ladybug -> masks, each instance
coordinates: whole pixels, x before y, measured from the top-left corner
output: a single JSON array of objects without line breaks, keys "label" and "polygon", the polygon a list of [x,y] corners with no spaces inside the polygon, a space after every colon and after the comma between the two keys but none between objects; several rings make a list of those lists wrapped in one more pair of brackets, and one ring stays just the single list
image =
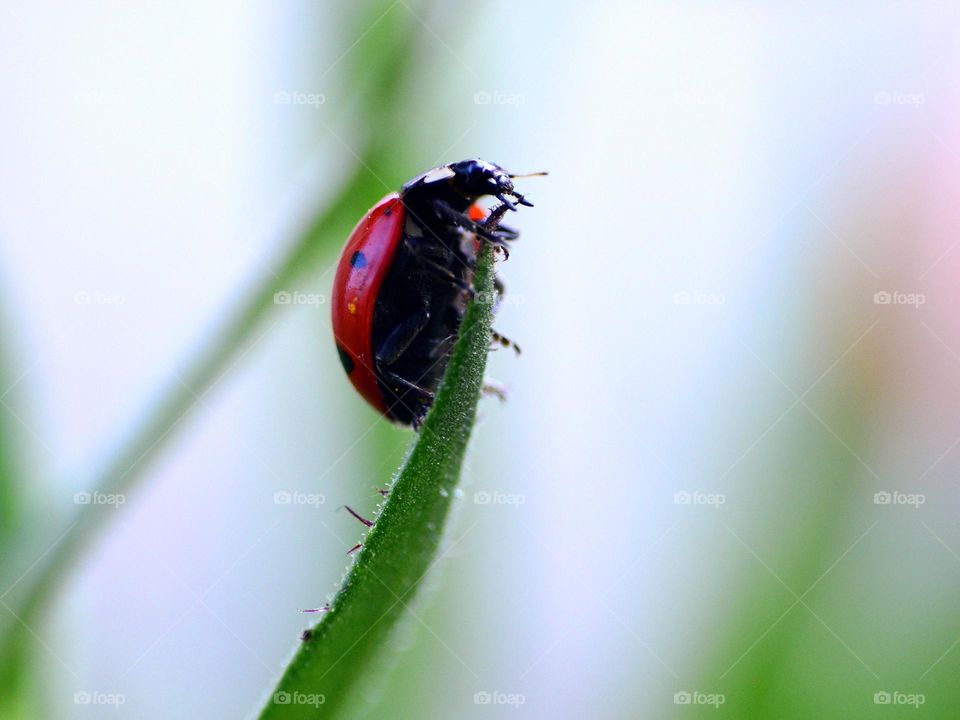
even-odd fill
[{"label": "ladybug", "polygon": [[[500,224],[505,213],[532,204],[514,189],[513,176],[497,165],[477,158],[437,167],[410,180],[399,190],[384,197],[362,218],[349,237],[338,264],[332,295],[332,325],[338,355],[353,386],[375,409],[396,423],[418,427],[429,409],[447,365],[468,302],[474,295],[472,283],[475,263],[482,243],[494,244],[507,255],[506,244],[518,237],[517,231]],[[490,212],[477,202],[488,195],[500,202]],[[495,333],[493,337],[507,347],[513,344]]]}]

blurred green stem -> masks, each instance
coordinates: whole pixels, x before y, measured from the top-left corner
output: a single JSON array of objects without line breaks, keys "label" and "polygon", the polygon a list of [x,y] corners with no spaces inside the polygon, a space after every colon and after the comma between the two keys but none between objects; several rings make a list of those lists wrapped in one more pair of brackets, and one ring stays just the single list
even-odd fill
[{"label": "blurred green stem", "polygon": [[[128,494],[217,378],[231,368],[230,362],[250,341],[268,313],[274,308],[273,294],[285,289],[316,266],[320,257],[342,241],[345,232],[364,214],[373,201],[387,192],[383,178],[394,180],[404,175],[396,169],[406,160],[396,149],[404,147],[403,130],[385,128],[403,100],[403,91],[413,57],[415,21],[395,3],[389,7],[396,16],[386,17],[382,5],[374,3],[367,7],[359,26],[369,28],[362,42],[350,51],[364,60],[355,70],[357,93],[361,100],[359,115],[367,125],[365,150],[355,154],[354,172],[327,207],[315,217],[278,265],[277,270],[262,277],[212,340],[200,352],[155,405],[141,416],[145,419],[130,432],[128,439],[115,453],[91,489],[104,494]],[[115,513],[111,505],[84,505],[73,521],[56,533],[45,534],[46,547],[31,546],[24,551],[19,563],[10,566],[29,571],[17,581],[16,592],[6,591],[3,602],[17,619],[4,626],[0,642],[0,675],[23,647],[23,637],[57,587]],[[325,124],[321,132],[332,130]]]},{"label": "blurred green stem", "polygon": [[[172,435],[222,373],[229,369],[229,360],[247,344],[264,317],[273,307],[273,293],[289,287],[304,271],[315,263],[316,257],[327,245],[321,241],[335,228],[363,214],[362,186],[368,183],[366,170],[360,167],[328,209],[316,220],[290,252],[276,275],[260,281],[257,288],[186,372],[179,375],[175,385],[166,392],[159,403],[144,414],[145,421],[132,432],[122,450],[115,455],[95,486],[97,492],[105,494],[127,494],[161,452]],[[91,504],[84,506],[32,573],[35,577],[24,599],[11,607],[22,622],[17,622],[7,634],[12,636],[33,622],[40,607],[70,568],[88,547],[97,533],[116,513],[112,506]],[[6,658],[12,639],[7,637],[0,655],[0,661]],[[21,582],[28,582],[30,575]]]}]

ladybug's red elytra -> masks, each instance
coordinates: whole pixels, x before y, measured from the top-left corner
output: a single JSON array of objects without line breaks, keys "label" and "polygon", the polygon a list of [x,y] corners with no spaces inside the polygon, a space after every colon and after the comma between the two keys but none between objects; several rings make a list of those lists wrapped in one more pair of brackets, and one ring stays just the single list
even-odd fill
[{"label": "ladybug's red elytra", "polygon": [[[481,243],[491,243],[506,251],[507,243],[518,238],[518,232],[500,224],[506,212],[531,203],[514,189],[513,176],[497,165],[478,159],[470,159],[435,168],[407,182],[398,193],[388,194],[370,210],[351,233],[338,264],[332,295],[332,322],[338,355],[353,386],[374,408],[397,423],[418,427],[429,409],[448,362],[468,301],[473,295],[473,269]],[[477,202],[488,195],[498,199],[499,205],[488,211]],[[504,345],[511,343],[495,335]]]}]

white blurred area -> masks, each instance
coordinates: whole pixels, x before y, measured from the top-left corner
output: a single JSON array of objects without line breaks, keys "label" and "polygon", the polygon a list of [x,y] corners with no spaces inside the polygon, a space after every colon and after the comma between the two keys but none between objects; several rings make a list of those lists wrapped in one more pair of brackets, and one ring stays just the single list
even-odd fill
[{"label": "white blurred area", "polygon": [[[829,320],[811,298],[818,291],[887,287],[898,263],[888,241],[833,233],[835,198],[876,202],[860,184],[899,192],[895,180],[921,158],[960,152],[956,134],[944,122],[956,105],[945,70],[958,60],[947,10],[808,7],[738,3],[493,3],[483,4],[467,39],[450,28],[450,8],[424,19],[422,62],[448,65],[443,84],[422,88],[424,133],[438,131],[429,162],[479,155],[519,171],[550,170],[549,178],[522,181],[537,206],[512,220],[524,233],[503,270],[510,294],[497,326],[525,348],[521,360],[495,353],[489,372],[511,388],[507,406],[485,400],[459,509],[449,530],[454,546],[416,611],[431,630],[403,628],[397,670],[376,687],[406,700],[407,717],[516,717],[515,708],[477,706],[476,692],[522,693],[524,718],[661,716],[672,712],[672,693],[697,681],[703,637],[719,641],[734,570],[750,557],[705,511],[674,505],[677,491],[736,492],[745,481],[735,466],[793,399],[767,368],[800,393],[872,322],[872,307],[841,312],[850,334],[820,353],[812,326]],[[7,61],[0,70],[0,257],[4,316],[18,342],[8,402],[23,420],[23,444],[36,469],[35,495],[58,517],[154,393],[176,381],[181,365],[349,166],[352,158],[310,118],[313,108],[276,105],[274,92],[301,89],[351,45],[334,29],[339,10],[288,3],[126,5],[122,3],[7,5],[0,13],[0,39]],[[76,690],[123,692],[127,702],[113,717],[241,717],[258,709],[307,623],[296,610],[321,604],[340,576],[359,529],[337,506],[367,501],[393,470],[353,445],[374,419],[352,394],[331,351],[326,309],[298,308],[273,314],[227,374],[211,389],[67,587],[39,634],[49,648],[37,650],[51,717],[98,717],[72,703]],[[273,493],[286,490],[324,494],[320,507],[278,507]],[[476,505],[476,492],[520,495],[521,505]],[[308,288],[326,293],[333,278],[321,267]],[[922,105],[885,103],[883,94],[924,97]],[[373,715],[382,696],[372,690],[356,707]],[[432,127],[432,102],[456,126]],[[513,100],[475,106],[477,91]],[[103,299],[78,304],[77,292]]]}]

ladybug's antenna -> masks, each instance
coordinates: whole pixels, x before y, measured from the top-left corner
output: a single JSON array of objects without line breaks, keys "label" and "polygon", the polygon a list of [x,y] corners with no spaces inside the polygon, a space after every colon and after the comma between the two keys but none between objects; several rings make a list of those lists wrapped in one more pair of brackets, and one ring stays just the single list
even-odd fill
[{"label": "ladybug's antenna", "polygon": [[543,176],[547,176],[549,172],[545,171],[536,172],[523,174],[511,174],[507,175],[512,179],[519,178],[523,178]]}]

